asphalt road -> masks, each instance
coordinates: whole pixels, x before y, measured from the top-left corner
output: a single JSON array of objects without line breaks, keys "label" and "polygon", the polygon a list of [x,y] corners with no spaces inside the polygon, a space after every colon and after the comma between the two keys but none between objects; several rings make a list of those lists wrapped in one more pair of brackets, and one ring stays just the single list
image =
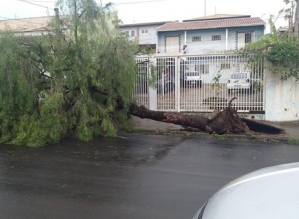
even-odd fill
[{"label": "asphalt road", "polygon": [[178,219],[191,218],[200,206],[214,193],[229,181],[245,173],[264,167],[279,164],[299,161],[299,147],[282,144],[272,144],[243,141],[222,141],[214,139],[184,138],[168,136],[150,136],[125,134],[126,138],[108,139],[99,138],[89,143],[84,143],[72,140],[67,140],[59,145],[52,145],[40,148],[29,148],[1,145],[0,150],[0,218],[7,219],[78,219],[118,219]]}]

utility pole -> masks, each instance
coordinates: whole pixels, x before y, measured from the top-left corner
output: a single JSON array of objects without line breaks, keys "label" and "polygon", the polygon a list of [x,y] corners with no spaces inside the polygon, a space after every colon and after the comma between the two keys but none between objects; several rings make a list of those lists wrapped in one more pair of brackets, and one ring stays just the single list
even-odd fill
[{"label": "utility pole", "polygon": [[289,22],[288,31],[288,37],[289,39],[293,38],[294,32],[293,27],[294,11],[294,3],[292,0],[291,4],[292,4],[290,13],[289,17],[289,21],[287,22]]},{"label": "utility pole", "polygon": [[205,12],[205,19],[206,17],[206,0],[204,0],[204,4]]},{"label": "utility pole", "polygon": [[296,2],[295,16],[294,27],[294,35],[296,39],[298,38],[298,34],[299,28],[298,29],[299,21],[298,17],[299,13],[299,9],[298,4],[299,4],[299,0],[295,0]]},{"label": "utility pole", "polygon": [[61,29],[60,20],[59,10],[58,8],[54,8],[55,14],[55,21],[56,33],[58,41],[57,40],[58,46],[58,48],[61,48],[62,42],[62,33]]}]

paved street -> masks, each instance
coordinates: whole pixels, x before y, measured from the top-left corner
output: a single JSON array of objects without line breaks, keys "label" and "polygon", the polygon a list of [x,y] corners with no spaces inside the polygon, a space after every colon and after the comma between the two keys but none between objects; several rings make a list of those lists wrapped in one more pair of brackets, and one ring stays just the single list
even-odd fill
[{"label": "paved street", "polygon": [[299,147],[282,144],[271,144],[243,141],[222,141],[214,139],[184,138],[169,136],[153,136],[124,134],[125,138],[109,139],[99,138],[89,143],[67,140],[61,144],[38,148],[29,148],[1,145],[0,152],[0,218],[11,219],[46,219],[50,218],[59,219],[79,218],[94,219],[141,219],[176,219],[191,218],[200,206],[214,193],[227,182],[245,173],[264,167],[272,165],[299,161]]}]

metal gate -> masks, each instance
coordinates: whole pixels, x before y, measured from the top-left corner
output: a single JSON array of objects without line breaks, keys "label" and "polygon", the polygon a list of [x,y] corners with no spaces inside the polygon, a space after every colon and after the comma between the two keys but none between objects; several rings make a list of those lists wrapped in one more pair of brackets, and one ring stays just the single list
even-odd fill
[{"label": "metal gate", "polygon": [[[232,98],[236,97],[237,99],[233,101],[232,106],[240,112],[264,113],[264,89],[263,85],[264,69],[263,63],[249,63],[250,57],[245,57],[235,54],[218,54],[216,55],[172,56],[156,56],[153,58],[137,58],[138,68],[138,74],[135,94],[138,104],[148,107],[151,99],[155,104],[151,108],[155,110],[164,111],[189,112],[210,112],[216,109],[224,109]],[[154,85],[149,86],[149,78],[155,79]],[[149,89],[155,91],[149,93]],[[149,68],[154,68],[151,72]]]},{"label": "metal gate", "polygon": [[147,108],[149,108],[149,85],[148,80],[150,73],[149,75],[149,70],[150,62],[149,57],[146,57],[142,58],[136,59],[137,67],[137,72],[135,88],[134,93],[135,98],[138,105],[142,105],[146,107]]}]

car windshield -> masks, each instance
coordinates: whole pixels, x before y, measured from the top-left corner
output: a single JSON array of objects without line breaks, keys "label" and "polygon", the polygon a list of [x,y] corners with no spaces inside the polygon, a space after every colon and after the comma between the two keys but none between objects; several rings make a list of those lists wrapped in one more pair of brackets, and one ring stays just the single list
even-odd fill
[{"label": "car windshield", "polygon": [[235,73],[231,75],[231,79],[246,79],[247,75],[246,73]]}]

